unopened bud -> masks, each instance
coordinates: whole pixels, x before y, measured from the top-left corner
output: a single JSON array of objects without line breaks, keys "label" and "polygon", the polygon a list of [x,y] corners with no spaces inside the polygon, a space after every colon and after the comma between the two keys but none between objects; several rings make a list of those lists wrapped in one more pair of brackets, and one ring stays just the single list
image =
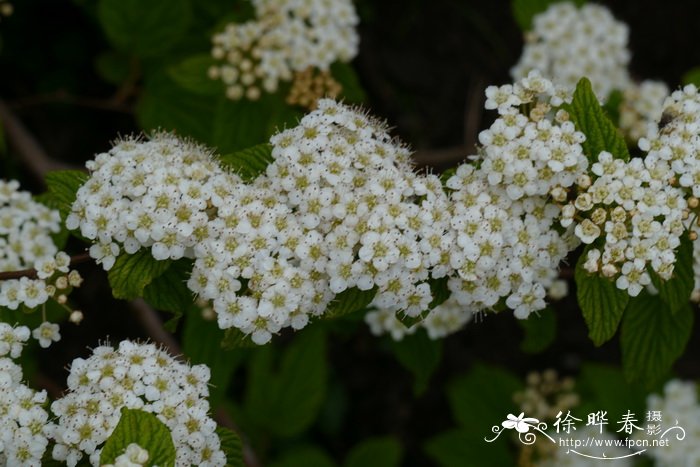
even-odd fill
[{"label": "unopened bud", "polygon": [[75,310],[70,314],[69,321],[75,324],[80,324],[84,317],[83,313],[79,310]]}]

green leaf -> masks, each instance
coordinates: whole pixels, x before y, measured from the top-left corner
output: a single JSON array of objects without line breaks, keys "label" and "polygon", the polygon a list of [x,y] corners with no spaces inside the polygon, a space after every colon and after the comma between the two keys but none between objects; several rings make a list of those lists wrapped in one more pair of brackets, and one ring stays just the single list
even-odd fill
[{"label": "green leaf", "polygon": [[521,351],[529,353],[540,353],[547,349],[554,340],[556,336],[556,317],[554,313],[549,307],[545,309],[531,314],[529,318],[524,320],[518,320],[518,322],[524,330],[524,338],[520,345]]},{"label": "green leaf", "polygon": [[505,419],[506,414],[514,413],[518,409],[513,401],[513,394],[522,388],[522,383],[510,373],[500,369],[479,364],[475,366],[467,375],[460,378],[450,384],[447,391],[452,413],[457,422],[466,430],[478,434],[482,437],[491,433],[491,427]]},{"label": "green leaf", "polygon": [[269,346],[259,348],[251,361],[249,371],[249,383],[245,401],[245,410],[249,419],[268,432],[281,437],[289,437],[299,434],[313,422],[320,409],[325,397],[327,381],[327,371],[325,334],[317,328],[310,328],[296,336],[293,342],[283,353],[278,371],[273,371],[273,348]]},{"label": "green leaf", "polygon": [[100,77],[110,84],[119,85],[125,81],[131,72],[131,63],[129,57],[121,53],[114,51],[108,51],[97,56],[95,63],[95,67]]},{"label": "green leaf", "polygon": [[244,180],[249,181],[253,180],[259,175],[265,172],[268,165],[274,160],[272,157],[272,145],[265,143],[254,146],[229,154],[224,155],[219,157],[220,162],[226,167],[239,174]]},{"label": "green leaf", "polygon": [[344,467],[397,467],[400,463],[402,451],[400,443],[395,439],[391,437],[367,439],[352,449],[345,460]]},{"label": "green leaf", "polygon": [[191,15],[191,8],[189,0],[100,0],[98,7],[98,18],[110,42],[119,50],[142,57],[152,57],[163,53],[175,45],[185,34],[189,26]]},{"label": "green leaf", "polygon": [[250,101],[246,99],[235,101],[221,97],[214,114],[213,127],[211,138],[213,146],[217,147],[219,153],[227,153],[236,151],[268,141],[273,134],[289,125],[295,125],[302,115],[299,111],[286,104],[283,94],[279,93],[273,94],[264,94],[258,101]]},{"label": "green leaf", "polygon": [[75,202],[77,191],[88,180],[88,174],[82,171],[70,170],[65,171],[56,171],[48,172],[45,177],[45,182],[47,186],[47,192],[46,197],[42,198],[48,206],[59,211],[63,221],[71,211],[71,205]]},{"label": "green leaf", "polygon": [[221,450],[225,453],[227,460],[225,467],[244,467],[244,465],[242,450],[242,443],[238,435],[234,432],[224,427],[217,427],[216,432],[219,437],[221,444]]},{"label": "green leaf", "polygon": [[590,247],[583,251],[576,266],[575,275],[578,302],[589,330],[589,336],[596,346],[601,345],[615,335],[625,309],[629,300],[629,296],[626,291],[620,290],[616,287],[613,281],[595,274],[590,274],[583,267]]},{"label": "green leaf", "polygon": [[[440,467],[461,467],[468,465],[483,467],[498,467],[518,465],[515,459],[509,452],[509,448],[503,436],[492,443],[485,442],[484,437],[491,437],[492,433],[490,427],[485,432],[475,433],[465,430],[456,429],[444,432],[432,438],[425,444],[424,448],[428,455],[436,461]],[[503,419],[508,413],[504,412]],[[476,406],[479,402],[473,402]]]},{"label": "green leaf", "polygon": [[224,397],[228,388],[233,374],[240,363],[243,355],[240,351],[236,352],[226,351],[221,348],[221,342],[224,337],[224,331],[219,328],[216,320],[205,320],[202,316],[201,310],[197,307],[191,307],[185,321],[182,340],[183,350],[193,364],[206,364],[211,370],[210,387],[210,405],[215,408]]},{"label": "green leaf", "polygon": [[422,394],[427,388],[431,377],[433,373],[439,365],[442,357],[442,340],[434,340],[429,338],[427,334],[423,329],[419,329],[415,334],[405,336],[401,341],[391,341],[391,348],[398,361],[408,370],[413,374],[415,380],[414,385],[414,394]]},{"label": "green leaf", "polygon": [[677,250],[676,255],[677,259],[674,268],[673,275],[670,280],[664,281],[649,267],[649,271],[654,286],[658,289],[660,298],[667,304],[673,314],[688,303],[695,284],[695,276],[693,268],[693,243],[690,239],[686,230],[680,238],[681,243]]},{"label": "green leaf", "polygon": [[164,311],[168,311],[180,317],[185,311],[193,307],[194,299],[193,295],[186,285],[192,266],[192,261],[187,259],[182,259],[171,263],[167,270],[153,279],[143,290],[143,298],[155,308]]},{"label": "green leaf", "polygon": [[149,452],[148,465],[155,465],[166,467],[175,465],[176,452],[169,429],[153,414],[145,411],[122,408],[119,422],[103,447],[100,457],[100,465],[109,464],[114,464],[116,458],[122,454],[130,443],[135,443]]},{"label": "green leaf", "polygon": [[211,146],[213,144],[211,136],[213,123],[213,115],[216,108],[216,99],[206,96],[198,95],[187,91],[177,84],[164,72],[156,72],[147,76],[141,98],[136,107],[136,114],[139,125],[146,132],[160,129],[175,132],[181,136],[189,136],[200,142]]},{"label": "green leaf", "polygon": [[116,259],[115,263],[108,273],[108,278],[115,298],[131,300],[140,297],[144,296],[144,289],[156,278],[165,272],[172,263],[170,260],[160,261],[155,260],[151,255],[150,249],[142,249],[132,255],[122,254]]},{"label": "green leaf", "polygon": [[619,127],[620,112],[620,108],[624,100],[624,94],[619,90],[613,90],[608,97],[603,105],[603,108],[606,114],[612,122],[614,126]]},{"label": "green leaf", "polygon": [[341,62],[336,62],[331,65],[330,71],[334,79],[342,85],[341,95],[345,103],[362,103],[366,101],[366,95],[364,90],[359,82],[359,79],[354,69],[350,64]]},{"label": "green leaf", "polygon": [[252,341],[250,336],[235,328],[230,328],[225,330],[223,339],[222,339],[220,344],[222,349],[231,350],[239,348],[255,348],[260,347]]},{"label": "green leaf", "polygon": [[376,287],[365,292],[356,288],[347,289],[341,293],[337,294],[333,301],[329,304],[324,317],[331,318],[337,318],[357,311],[366,309],[372,301],[377,291]]},{"label": "green leaf", "polygon": [[692,309],[688,303],[678,309],[677,313],[671,313],[669,306],[659,297],[643,292],[629,302],[622,325],[621,340],[623,369],[626,378],[630,381],[641,381],[650,386],[662,379],[667,374],[675,360],[682,355],[691,334],[694,318]]},{"label": "green leaf", "polygon": [[682,77],[682,82],[684,85],[689,84],[693,84],[700,87],[700,67],[695,67],[685,73]]},{"label": "green leaf", "polygon": [[590,81],[586,78],[582,78],[578,83],[571,104],[566,104],[562,106],[568,112],[577,129],[586,135],[586,141],[582,144],[584,153],[591,163],[597,162],[600,151],[608,151],[614,158],[628,161],[630,157],[627,146],[624,139],[600,105],[598,100],[593,92]]},{"label": "green leaf", "polygon": [[208,75],[208,69],[217,63],[209,54],[200,54],[198,55],[190,56],[168,70],[169,76],[179,85],[186,90],[197,94],[222,96],[225,92],[225,87],[221,81],[212,79]]},{"label": "green leaf", "polygon": [[[532,22],[534,16],[545,11],[549,6],[563,0],[513,0],[512,7],[513,16],[523,32],[528,31],[532,29]],[[574,4],[581,6],[587,2],[584,0],[574,0]]]},{"label": "green leaf", "polygon": [[580,374],[576,379],[576,388],[575,392],[579,394],[583,403],[589,405],[591,411],[604,410],[608,412],[608,418],[611,422],[615,420],[620,420],[622,415],[629,410],[639,415],[644,411],[646,404],[646,391],[640,385],[627,383],[620,369],[604,365],[587,363],[582,366]]},{"label": "green leaf", "polygon": [[304,446],[300,447],[297,447],[286,453],[279,459],[271,463],[269,467],[298,467],[302,466],[317,467],[333,467],[336,465],[328,455],[318,448],[313,446]]}]

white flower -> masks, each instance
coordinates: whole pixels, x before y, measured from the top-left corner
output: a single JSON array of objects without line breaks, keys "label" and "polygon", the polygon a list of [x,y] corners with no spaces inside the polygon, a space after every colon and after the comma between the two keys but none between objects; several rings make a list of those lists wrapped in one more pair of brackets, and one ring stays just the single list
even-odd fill
[{"label": "white flower", "polygon": [[58,324],[47,322],[43,322],[40,326],[32,331],[32,337],[37,340],[42,348],[48,348],[52,342],[58,342],[61,338],[59,330],[60,329]]}]

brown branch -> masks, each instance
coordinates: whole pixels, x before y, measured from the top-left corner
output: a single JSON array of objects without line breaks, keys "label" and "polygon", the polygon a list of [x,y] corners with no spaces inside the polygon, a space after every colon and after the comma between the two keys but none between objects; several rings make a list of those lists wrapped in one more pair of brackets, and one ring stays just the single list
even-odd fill
[{"label": "brown branch", "polygon": [[16,151],[24,163],[39,181],[44,184],[44,175],[49,171],[58,170],[73,169],[77,167],[55,160],[48,156],[48,155],[22,123],[9,108],[6,103],[0,100],[0,117],[6,134],[11,145]]},{"label": "brown branch", "polygon": [[[23,277],[34,279],[37,277],[37,271],[33,268],[21,270],[0,272],[0,281],[6,280],[19,279]],[[70,262],[70,266],[72,266],[90,261],[92,260],[88,252],[85,252],[71,257]]]},{"label": "brown branch", "polygon": [[133,108],[122,101],[115,98],[106,99],[80,96],[73,95],[64,90],[59,90],[50,93],[32,96],[16,99],[7,103],[12,109],[18,111],[37,106],[48,104],[65,104],[106,111],[126,113],[133,113]]}]

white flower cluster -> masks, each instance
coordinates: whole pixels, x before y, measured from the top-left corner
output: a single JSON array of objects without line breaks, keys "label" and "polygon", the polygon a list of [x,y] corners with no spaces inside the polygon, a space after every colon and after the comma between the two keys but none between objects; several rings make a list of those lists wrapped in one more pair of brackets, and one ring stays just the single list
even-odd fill
[{"label": "white flower cluster", "polygon": [[14,9],[13,4],[6,0],[0,0],[0,17],[5,16],[9,16],[13,13]]},{"label": "white flower cluster", "polygon": [[149,455],[148,451],[140,446],[136,443],[131,443],[126,447],[125,452],[116,458],[114,464],[107,464],[101,467],[141,467],[145,466],[149,459]]},{"label": "white flower cluster", "polygon": [[[668,433],[666,438],[670,441],[668,445],[661,447],[651,447],[645,453],[653,458],[655,467],[693,466],[700,464],[700,401],[698,401],[698,386],[693,382],[687,382],[675,379],[666,383],[662,395],[653,394],[647,397],[647,411],[660,412],[662,418],[660,423],[654,422],[661,427],[662,432],[671,427],[677,425],[685,429],[685,438],[679,441],[675,438],[678,433],[674,430]],[[637,433],[640,438],[648,436],[645,431]]]},{"label": "white flower cluster", "polygon": [[440,339],[460,330],[472,319],[473,313],[459,304],[455,299],[450,297],[446,301],[432,309],[421,321],[409,327],[400,321],[394,311],[387,309],[379,309],[368,312],[365,316],[365,321],[374,335],[378,336],[388,333],[395,341],[400,341],[407,335],[414,334],[419,328],[424,328],[431,339]]},{"label": "white flower cluster", "polygon": [[628,36],[628,28],[626,24],[616,20],[608,9],[599,5],[587,3],[578,9],[572,2],[557,2],[550,5],[546,11],[533,17],[533,29],[525,35],[526,44],[519,61],[511,70],[511,75],[516,79],[524,78],[531,70],[538,70],[548,77],[572,90],[581,77],[588,77],[593,85],[594,91],[600,100],[606,99],[612,91],[626,89],[630,80],[627,67],[631,55],[627,48]]},{"label": "white flower cluster", "polygon": [[176,466],[200,465],[211,466],[223,466],[226,462],[225,454],[221,451],[215,423],[209,416],[208,390],[209,370],[205,365],[190,366],[179,362],[152,344],[144,344],[122,341],[117,349],[105,345],[95,348],[90,358],[73,360],[67,382],[68,390],[65,396],[53,402],[50,408],[59,418],[51,433],[56,443],[52,452],[53,458],[74,467],[85,453],[93,465],[98,465],[102,446],[119,421],[121,408],[137,409],[155,414],[170,430],[176,450]]},{"label": "white flower cluster", "polygon": [[43,454],[47,449],[51,425],[48,421],[48,414],[44,407],[48,397],[45,391],[37,392],[22,383],[22,369],[10,358],[19,358],[23,344],[29,338],[30,330],[23,326],[14,328],[6,323],[0,323],[0,464],[5,465],[41,466]]},{"label": "white flower cluster", "polygon": [[116,258],[122,251],[132,254],[143,248],[150,248],[152,256],[158,260],[193,257],[193,247],[211,235],[210,212],[222,206],[223,199],[231,194],[241,182],[239,176],[223,171],[207,149],[169,134],[160,133],[145,142],[133,137],[118,142],[109,152],[100,154],[86,164],[91,173],[90,179],[77,191],[77,197],[65,225],[72,230],[79,228],[83,236],[96,242],[90,249],[90,255],[108,271],[113,265]]},{"label": "white flower cluster", "polygon": [[646,80],[639,83],[629,83],[624,90],[620,107],[619,126],[629,142],[636,143],[641,138],[658,131],[658,123],[661,119],[665,101],[670,93],[667,85],[659,81]]},{"label": "white flower cluster", "polygon": [[[683,192],[669,183],[673,175],[668,164],[662,161],[653,165],[649,159],[634,158],[628,162],[613,158],[611,154],[603,151],[590,169],[597,178],[588,186],[590,179],[581,182],[577,198],[563,208],[562,225],[569,225],[575,216],[582,217],[576,224],[575,233],[584,244],[594,244],[588,251],[584,266],[586,270],[615,280],[618,288],[627,291],[630,296],[637,296],[645,286],[651,284],[651,278],[647,270],[648,265],[665,281],[671,278],[675,262],[675,250],[680,244],[680,237],[684,230],[683,220],[686,215],[686,203]],[[602,237],[602,242],[595,241]]]},{"label": "white flower cluster", "polygon": [[[15,310],[22,305],[31,309],[46,303],[50,298],[54,298],[58,303],[65,306],[67,295],[73,287],[79,287],[83,280],[78,272],[70,269],[70,257],[65,253],[58,250],[51,236],[60,231],[60,216],[58,212],[34,201],[29,192],[19,191],[19,182],[0,180],[0,272],[17,271],[29,269],[36,269],[36,278],[25,277],[0,281],[0,306]],[[61,337],[57,332],[51,335],[56,338],[48,340],[57,340]],[[46,340],[41,340],[42,346],[46,348]]]},{"label": "white flower cluster", "polygon": [[212,56],[223,63],[209,69],[210,78],[220,79],[227,87],[227,96],[234,100],[245,98],[252,100],[258,99],[263,91],[271,93],[276,91],[281,81],[290,81],[295,73],[300,73],[312,68],[326,72],[332,63],[339,61],[348,62],[357,54],[359,39],[355,28],[359,21],[351,0],[253,0],[256,14],[256,19],[241,24],[235,23],[228,24],[222,32],[213,36]]}]

